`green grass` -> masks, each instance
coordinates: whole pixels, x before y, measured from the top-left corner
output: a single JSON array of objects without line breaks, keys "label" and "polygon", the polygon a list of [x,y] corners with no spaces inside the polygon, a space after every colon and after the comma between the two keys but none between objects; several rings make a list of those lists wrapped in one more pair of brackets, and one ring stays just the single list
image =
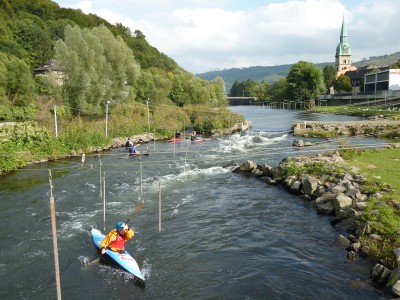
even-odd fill
[{"label": "green grass", "polygon": [[390,194],[399,201],[400,199],[400,149],[385,149],[383,150],[371,150],[357,151],[356,154],[347,160],[349,164],[359,167],[362,173],[366,173],[368,179],[375,181],[387,183],[393,187],[395,191]]},{"label": "green grass", "polygon": [[400,111],[389,111],[383,106],[354,106],[342,105],[340,106],[315,106],[313,109],[314,112],[318,112],[336,114],[343,114],[357,116],[366,117],[378,115],[382,115],[387,118],[394,119],[400,119]]},{"label": "green grass", "polygon": [[370,222],[373,232],[382,235],[383,241],[372,240],[365,237],[363,239],[363,251],[376,261],[382,260],[390,267],[395,268],[397,264],[394,257],[393,249],[400,247],[400,211],[393,206],[393,201],[400,201],[400,182],[399,178],[400,160],[400,149],[367,150],[361,151],[354,150],[353,154],[347,148],[345,157],[347,162],[351,165],[359,168],[361,173],[366,175],[369,182],[364,192],[374,193],[381,188],[390,185],[393,189],[380,198],[374,198],[370,199],[366,213],[361,220]]}]

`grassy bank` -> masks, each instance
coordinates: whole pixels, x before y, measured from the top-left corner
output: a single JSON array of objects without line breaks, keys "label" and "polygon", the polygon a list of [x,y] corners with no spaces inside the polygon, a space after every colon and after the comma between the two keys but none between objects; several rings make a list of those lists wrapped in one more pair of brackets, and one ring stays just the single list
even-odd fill
[{"label": "grassy bank", "polygon": [[382,241],[364,238],[363,243],[365,245],[363,251],[377,261],[381,260],[385,261],[388,265],[393,267],[396,265],[393,249],[400,247],[400,183],[399,179],[400,159],[400,149],[368,150],[352,150],[347,149],[341,151],[341,155],[346,161],[350,165],[358,167],[362,173],[364,173],[370,182],[369,189],[372,194],[382,188],[385,184],[389,184],[393,189],[392,189],[380,197],[375,197],[370,200],[365,214],[362,217],[361,221],[368,221],[373,231],[382,236]]},{"label": "grassy bank", "polygon": [[336,114],[341,114],[368,118],[369,117],[380,115],[386,118],[390,119],[399,120],[400,118],[400,108],[395,107],[373,106],[372,105],[366,106],[358,106],[343,105],[339,106],[317,106],[313,107],[313,112],[327,113]]}]

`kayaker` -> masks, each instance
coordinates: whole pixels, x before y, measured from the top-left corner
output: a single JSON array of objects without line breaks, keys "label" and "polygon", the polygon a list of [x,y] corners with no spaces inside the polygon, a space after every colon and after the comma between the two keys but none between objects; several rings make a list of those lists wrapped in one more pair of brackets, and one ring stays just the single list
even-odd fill
[{"label": "kayaker", "polygon": [[132,229],[128,228],[128,225],[122,222],[117,222],[116,225],[115,229],[111,230],[107,235],[101,242],[100,244],[101,254],[105,254],[107,249],[108,250],[109,250],[121,253],[125,251],[124,250],[125,242],[130,239],[134,236],[134,232]]},{"label": "kayaker", "polygon": [[131,141],[129,137],[128,138],[128,139],[125,145],[126,148],[129,148],[133,146],[133,142]]},{"label": "kayaker", "polygon": [[129,153],[137,153],[137,149],[135,144],[134,146],[133,143],[131,147],[129,147]]},{"label": "kayaker", "polygon": [[190,141],[195,141],[197,139],[197,135],[196,131],[193,131],[190,138],[192,140]]},{"label": "kayaker", "polygon": [[178,139],[182,138],[181,137],[181,133],[180,132],[176,130],[175,134],[175,138]]}]

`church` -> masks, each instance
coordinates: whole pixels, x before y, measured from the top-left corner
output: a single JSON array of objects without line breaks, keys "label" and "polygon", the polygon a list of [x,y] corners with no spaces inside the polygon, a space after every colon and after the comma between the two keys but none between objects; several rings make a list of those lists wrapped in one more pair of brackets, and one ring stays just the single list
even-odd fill
[{"label": "church", "polygon": [[335,57],[335,66],[337,71],[336,78],[343,74],[349,77],[353,88],[352,93],[362,93],[369,94],[391,90],[400,90],[400,69],[390,69],[390,66],[380,67],[371,66],[357,67],[352,65],[352,50],[348,38],[346,25],[344,15],[343,18],[339,44],[337,45]]}]

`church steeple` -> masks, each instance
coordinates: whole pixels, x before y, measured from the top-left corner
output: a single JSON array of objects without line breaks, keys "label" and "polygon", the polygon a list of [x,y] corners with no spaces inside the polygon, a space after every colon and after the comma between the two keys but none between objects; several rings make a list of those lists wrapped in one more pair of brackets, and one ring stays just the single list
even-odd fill
[{"label": "church steeple", "polygon": [[352,63],[352,56],[350,44],[349,45],[346,26],[344,15],[343,14],[342,29],[341,27],[340,41],[336,49],[335,61],[336,67],[338,72],[351,67]]}]

